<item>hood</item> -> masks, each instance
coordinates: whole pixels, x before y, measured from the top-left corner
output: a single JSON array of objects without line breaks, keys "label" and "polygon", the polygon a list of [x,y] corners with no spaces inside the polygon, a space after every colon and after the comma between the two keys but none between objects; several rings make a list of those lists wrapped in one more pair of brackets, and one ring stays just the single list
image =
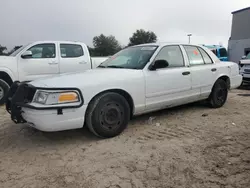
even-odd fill
[{"label": "hood", "polygon": [[16,62],[15,57],[7,56],[0,56],[0,67],[9,67],[14,64],[16,64]]},{"label": "hood", "polygon": [[250,59],[243,59],[245,60],[241,60],[240,63],[243,64],[250,64]]},{"label": "hood", "polygon": [[92,69],[84,71],[85,72],[71,73],[63,74],[56,76],[39,79],[36,80],[29,83],[37,87],[54,87],[58,88],[71,87],[81,88],[87,86],[91,86],[96,85],[94,86],[110,83],[108,84],[113,83],[133,79],[133,80],[139,78],[143,74],[142,70],[129,69],[109,68],[95,68],[97,69]]}]

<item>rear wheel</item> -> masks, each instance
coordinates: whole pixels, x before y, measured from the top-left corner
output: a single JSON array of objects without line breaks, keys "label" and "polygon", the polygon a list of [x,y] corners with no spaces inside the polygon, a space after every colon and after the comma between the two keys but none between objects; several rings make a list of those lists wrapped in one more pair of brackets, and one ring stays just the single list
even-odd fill
[{"label": "rear wheel", "polygon": [[9,90],[9,86],[4,80],[0,79],[0,105],[3,105],[5,103],[5,99],[7,94]]},{"label": "rear wheel", "polygon": [[124,97],[119,94],[112,92],[108,92],[100,95],[94,98],[94,99],[89,105],[86,115],[86,123],[91,132],[92,132],[96,135],[103,138],[108,138],[116,136],[120,134],[127,127],[129,119],[130,119],[130,108],[128,103]]},{"label": "rear wheel", "polygon": [[222,107],[225,103],[227,99],[228,93],[228,89],[227,85],[225,81],[221,79],[218,79],[215,83],[212,89],[212,91],[209,98],[209,103],[212,108],[218,108]]}]

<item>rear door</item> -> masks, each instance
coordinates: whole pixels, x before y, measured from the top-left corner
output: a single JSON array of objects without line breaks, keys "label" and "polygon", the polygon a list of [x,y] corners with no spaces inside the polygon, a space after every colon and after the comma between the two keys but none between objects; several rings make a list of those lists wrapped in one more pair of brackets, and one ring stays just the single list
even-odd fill
[{"label": "rear door", "polygon": [[84,50],[83,46],[80,44],[65,43],[61,43],[60,45],[59,43],[60,54],[60,58],[59,56],[60,62],[60,73],[74,72],[81,71],[89,69],[91,69],[91,65],[89,57],[89,54],[85,51]]},{"label": "rear door", "polygon": [[59,68],[58,55],[56,52],[56,43],[39,43],[41,44],[36,44],[28,48],[26,51],[31,51],[32,53],[32,57],[28,57],[24,58],[21,55],[18,60],[18,64],[19,80],[22,81],[29,81],[44,77],[55,75],[59,73]]},{"label": "rear door", "polygon": [[192,91],[195,95],[196,94],[200,93],[201,97],[208,97],[210,93],[218,73],[217,69],[212,59],[205,50],[196,46],[186,45],[184,46],[183,46],[185,50],[189,60],[189,64],[192,77]]}]

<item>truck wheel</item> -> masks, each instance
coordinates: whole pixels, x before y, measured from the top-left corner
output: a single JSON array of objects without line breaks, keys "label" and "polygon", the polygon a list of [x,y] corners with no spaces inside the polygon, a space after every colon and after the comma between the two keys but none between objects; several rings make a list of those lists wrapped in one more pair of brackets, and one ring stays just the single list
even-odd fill
[{"label": "truck wheel", "polygon": [[119,94],[112,92],[108,92],[100,95],[94,98],[90,103],[86,113],[86,123],[90,131],[96,135],[96,136],[104,138],[109,138],[114,137],[120,134],[127,127],[129,119],[130,119],[130,108],[128,103],[124,97]]},{"label": "truck wheel", "polygon": [[228,93],[228,89],[227,85],[225,81],[221,79],[218,79],[215,83],[212,89],[212,91],[209,98],[209,103],[212,108],[218,108],[222,107],[225,103],[227,99]]},{"label": "truck wheel", "polygon": [[4,80],[0,79],[0,105],[3,105],[5,103],[5,99],[8,91],[10,87],[9,86]]}]

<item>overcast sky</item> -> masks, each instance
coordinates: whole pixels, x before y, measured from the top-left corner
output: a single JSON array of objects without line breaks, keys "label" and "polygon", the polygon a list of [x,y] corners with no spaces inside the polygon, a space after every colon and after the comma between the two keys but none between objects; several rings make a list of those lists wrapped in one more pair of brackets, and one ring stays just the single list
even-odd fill
[{"label": "overcast sky", "polygon": [[199,44],[219,44],[220,41],[226,46],[231,30],[231,24],[232,16],[230,12],[250,6],[249,0],[152,0],[0,0],[0,44],[11,48],[15,45],[22,45],[33,41],[42,40],[71,40],[84,42],[92,46],[92,38],[102,33],[106,35],[113,34],[122,45],[126,45],[129,38],[135,30],[141,28],[153,31],[157,34],[159,41],[164,42],[188,42],[187,33],[193,33],[192,43]]}]

